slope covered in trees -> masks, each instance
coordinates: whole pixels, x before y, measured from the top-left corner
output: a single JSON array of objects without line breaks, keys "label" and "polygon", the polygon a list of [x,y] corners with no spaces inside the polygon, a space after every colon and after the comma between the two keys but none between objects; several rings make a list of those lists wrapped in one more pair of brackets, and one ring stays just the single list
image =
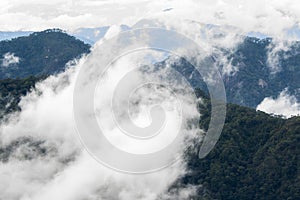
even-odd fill
[{"label": "slope covered in trees", "polygon": [[289,93],[296,96],[299,102],[300,100],[300,79],[299,81],[300,73],[300,42],[294,42],[287,51],[281,50],[271,53],[273,49],[272,39],[264,39],[260,40],[256,38],[245,38],[244,42],[240,44],[234,53],[228,55],[228,60],[231,60],[232,65],[237,66],[238,70],[233,76],[226,76],[224,79],[228,100],[230,102],[249,107],[255,107],[266,97],[277,97],[279,93],[287,88]]},{"label": "slope covered in trees", "polygon": [[90,46],[72,36],[70,36],[62,31],[57,29],[53,29],[40,32],[36,32],[26,36],[0,42],[0,79],[9,78],[24,78],[33,75],[50,75],[64,70],[66,63],[75,58],[77,58],[81,55],[89,52]]},{"label": "slope covered in trees", "polygon": [[[246,200],[259,199],[263,200],[286,199],[300,199],[300,173],[299,169],[300,163],[300,117],[295,117],[288,119],[284,119],[272,116],[256,110],[232,104],[227,104],[227,113],[225,125],[220,138],[214,149],[210,152],[208,156],[200,160],[197,154],[197,144],[195,150],[188,152],[187,160],[190,173],[181,179],[183,185],[201,185],[201,191],[199,188],[197,199],[229,199],[233,200],[240,199]],[[206,106],[200,106],[203,116],[200,122],[200,126],[205,129],[209,120],[209,102]]]},{"label": "slope covered in trees", "polygon": [[38,77],[30,76],[30,77],[22,79],[6,79],[0,80],[0,119],[5,115],[11,113],[11,112],[20,111],[20,107],[18,105],[21,99],[21,97],[26,95],[29,91],[34,89],[37,82],[45,78],[46,78],[46,76],[42,76]]},{"label": "slope covered in trees", "polygon": [[[246,37],[244,41],[233,50],[220,49],[222,59],[229,61],[225,64],[221,64],[218,66],[222,69],[226,65],[231,65],[238,70],[229,74],[223,74],[223,78],[228,102],[244,106],[255,108],[267,97],[271,97],[276,98],[282,91],[286,90],[290,95],[294,95],[300,103],[300,42],[295,42],[287,51],[279,50],[272,54],[273,44],[271,39],[261,39]],[[201,79],[201,78],[193,66],[183,59],[181,59],[174,63],[173,67],[187,78],[192,86],[200,88],[205,91],[206,90],[205,83]],[[220,55],[213,54],[212,57],[216,62],[220,59]],[[159,65],[163,65],[168,61],[164,61]]]}]

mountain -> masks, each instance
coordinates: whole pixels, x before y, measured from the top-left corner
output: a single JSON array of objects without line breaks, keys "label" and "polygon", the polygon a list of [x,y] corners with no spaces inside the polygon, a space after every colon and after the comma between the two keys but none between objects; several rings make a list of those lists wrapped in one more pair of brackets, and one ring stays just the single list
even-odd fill
[{"label": "mountain", "polygon": [[[215,199],[232,200],[238,199],[249,200],[255,199],[260,200],[300,199],[300,171],[298,170],[300,163],[300,117],[295,117],[288,119],[272,116],[254,109],[232,104],[228,104],[225,124],[221,136],[214,149],[204,159],[199,159],[198,152],[200,145],[199,141],[195,141],[194,146],[188,149],[185,158],[188,167],[187,174],[180,178],[170,189],[170,191],[179,187],[181,188],[193,186],[198,188],[196,195],[192,199],[201,199],[211,200]],[[30,77],[25,79],[8,79],[0,81],[0,85],[1,97],[6,96],[6,102],[1,101],[1,106],[5,103],[9,102],[6,114],[12,111],[19,110],[17,103],[21,95],[25,94],[29,91],[34,88],[35,83],[43,78]],[[0,146],[0,162],[8,162],[10,156],[22,146],[26,147],[24,159],[42,158],[49,151],[45,145],[45,141],[36,141],[31,138],[21,138],[5,146]],[[203,98],[203,103],[199,105],[199,109],[202,116],[199,124],[201,128],[207,129],[210,117],[210,100],[206,97],[204,92],[198,90],[197,94]]]},{"label": "mountain", "polygon": [[[300,161],[300,117],[295,117],[288,119],[284,119],[272,116],[256,110],[232,104],[228,104],[225,124],[220,139],[210,154],[206,157],[200,160],[197,154],[200,144],[196,142],[195,148],[187,152],[188,169],[189,173],[185,176],[177,183],[177,187],[186,187],[190,185],[194,185],[199,187],[197,195],[194,199],[220,199],[229,200],[241,199],[246,200],[259,199],[263,200],[286,199],[300,199],[300,173],[299,169]],[[208,125],[210,116],[209,112],[210,106],[209,99],[205,99],[204,104],[200,106],[201,113],[203,113],[200,126],[205,129]]]},{"label": "mountain", "polygon": [[[251,38],[247,37],[244,41],[233,54],[228,55],[228,59],[231,60],[232,65],[237,66],[238,72],[231,76],[224,77],[225,84],[228,100],[230,102],[249,107],[255,107],[266,97],[276,97],[286,88],[291,95],[295,95],[299,102],[300,100],[300,81],[298,77],[300,77],[300,42],[296,42],[287,52],[279,51],[277,56],[278,56],[278,63],[268,63],[268,54],[272,39],[269,38],[260,40],[256,38]],[[277,65],[278,69],[271,69]]]},{"label": "mountain", "polygon": [[[71,31],[65,32],[68,34],[82,41],[87,44],[92,45],[96,42],[104,37],[108,30],[109,30],[110,26],[102,26],[104,27],[88,28],[81,28],[74,30],[76,31]],[[10,40],[16,38],[25,36],[29,36],[31,34],[35,32],[33,31],[0,31],[0,41],[6,40]],[[121,25],[119,26],[122,31],[125,31],[130,29],[130,27],[126,25]]]},{"label": "mountain", "polygon": [[29,92],[35,88],[35,84],[39,81],[44,79],[47,76],[43,76],[37,77],[31,76],[26,78],[20,79],[6,79],[0,80],[0,119],[1,119],[6,115],[13,112],[18,111],[20,111],[20,107],[18,105],[22,96],[24,96]]},{"label": "mountain", "polygon": [[[300,163],[300,117],[293,117],[289,119],[284,119],[278,116],[272,116],[254,109],[263,98],[270,96],[276,96],[281,91],[286,88],[299,99],[300,47],[296,42],[289,51],[279,53],[278,62],[280,63],[281,69],[274,73],[268,64],[268,51],[272,40],[268,38],[262,39],[247,37],[234,52],[223,50],[231,64],[239,69],[236,73],[229,75],[224,75],[225,86],[228,99],[226,121],[220,138],[214,149],[203,159],[198,159],[198,151],[201,144],[197,141],[186,153],[187,168],[187,174],[180,178],[170,189],[193,186],[197,187],[197,194],[191,199],[204,199],[208,200],[217,199],[231,200],[240,199],[246,200],[259,199],[267,200],[280,199],[300,199],[300,173],[299,169]],[[2,57],[0,69],[0,115],[1,119],[9,113],[20,110],[18,105],[20,98],[35,87],[35,83],[45,78],[49,75],[57,73],[64,70],[66,65],[70,60],[90,51],[91,46],[59,30],[53,29],[31,34],[28,36],[0,42],[0,53]],[[10,157],[21,147],[26,149],[24,159],[41,158],[48,153],[46,141],[36,141],[31,138],[21,138],[11,143],[0,147],[0,163],[8,162]],[[173,67],[182,72],[184,76],[189,77],[192,84],[195,88],[201,87],[205,92],[205,85],[200,76],[194,74],[194,68],[183,60],[179,60]],[[201,115],[200,128],[207,129],[210,118],[210,101],[203,91],[198,90],[197,94],[203,98],[203,103],[199,105]],[[165,64],[163,62],[156,65]],[[254,107],[249,108],[243,106]]]},{"label": "mountain", "polygon": [[52,29],[33,33],[28,36],[20,37],[10,40],[0,42],[0,79],[11,78],[24,78],[32,75],[34,76],[47,75],[57,73],[64,70],[66,63],[75,58],[79,58],[82,54],[89,53],[90,49],[90,45],[86,44],[72,36],[69,35],[58,29]]},{"label": "mountain", "polygon": [[[70,35],[74,36],[79,39],[88,44],[92,45],[104,37],[108,30],[109,30],[110,26],[103,26],[105,27],[89,28],[81,28],[69,33]],[[120,28],[123,31],[125,31],[130,29],[131,28],[125,25],[120,25],[119,29]]]},{"label": "mountain", "polygon": [[[286,90],[290,95],[294,95],[300,103],[300,42],[295,42],[288,51],[278,51],[276,55],[278,57],[272,58],[278,62],[271,64],[268,58],[272,44],[272,39],[270,38],[261,39],[249,37],[245,37],[245,39],[234,51],[226,49],[221,49],[222,54],[231,65],[238,70],[236,72],[229,74],[224,74],[223,77],[228,102],[248,107],[256,108],[266,97],[271,97],[276,98],[282,91]],[[193,87],[207,91],[205,84],[199,74],[195,70],[193,66],[184,59],[180,59],[171,66],[185,76],[189,81]],[[220,55],[213,54],[211,58],[217,62]],[[164,65],[168,60],[158,64],[158,65]],[[221,72],[224,66],[220,65]]]},{"label": "mountain", "polygon": [[34,32],[31,31],[0,31],[0,41],[5,40],[10,40],[14,38],[25,36],[27,36],[31,34],[32,33]]},{"label": "mountain", "polygon": [[100,39],[104,37],[109,28],[109,26],[103,26],[105,27],[91,28],[82,28],[78,29],[71,33],[68,34],[72,35],[86,43],[91,45],[93,44]]}]

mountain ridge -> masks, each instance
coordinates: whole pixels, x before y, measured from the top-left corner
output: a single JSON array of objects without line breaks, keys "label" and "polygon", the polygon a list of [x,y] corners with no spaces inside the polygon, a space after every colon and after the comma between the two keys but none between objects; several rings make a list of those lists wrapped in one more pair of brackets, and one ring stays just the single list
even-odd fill
[{"label": "mountain ridge", "polygon": [[0,64],[0,79],[11,78],[24,78],[30,76],[34,76],[47,75],[57,73],[63,71],[67,62],[71,61],[72,59],[79,58],[82,54],[86,54],[90,52],[90,45],[86,44],[72,36],[71,36],[59,29],[49,29],[44,31],[31,33],[29,36],[18,37],[8,41],[0,41],[0,57],[2,54],[2,65]]}]

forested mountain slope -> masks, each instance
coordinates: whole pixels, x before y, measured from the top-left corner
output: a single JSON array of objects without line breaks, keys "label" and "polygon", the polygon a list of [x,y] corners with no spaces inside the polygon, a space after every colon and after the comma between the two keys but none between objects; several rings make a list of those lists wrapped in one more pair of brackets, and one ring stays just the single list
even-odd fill
[{"label": "forested mountain slope", "polygon": [[[235,50],[225,49],[220,49],[221,55],[212,54],[212,58],[217,64],[219,59],[224,59],[227,61],[218,65],[221,71],[229,65],[234,69],[230,74],[222,74],[228,102],[244,106],[255,108],[259,104],[267,97],[271,97],[276,98],[282,91],[286,90],[290,95],[294,95],[300,103],[300,43],[296,42],[291,45],[288,50],[279,50],[272,54],[272,39],[261,39],[246,37],[243,42],[238,45]],[[181,59],[174,63],[173,67],[185,76],[193,86],[206,90],[205,85],[192,65],[183,59]],[[164,64],[169,60],[165,60],[160,64]]]},{"label": "forested mountain slope", "polygon": [[28,36],[21,37],[10,40],[0,41],[0,79],[11,78],[24,78],[30,76],[48,75],[63,71],[65,68],[66,63],[75,58],[79,58],[81,55],[90,51],[90,45],[86,44],[72,36],[69,35],[58,29],[52,29],[33,33]]},{"label": "forested mountain slope", "polygon": [[[198,195],[196,199],[227,199],[235,200],[236,199],[250,200],[255,199],[267,200],[282,199],[300,199],[300,173],[299,169],[300,163],[300,117],[295,117],[288,119],[283,119],[279,117],[275,117],[253,109],[232,104],[228,104],[225,125],[220,138],[215,147],[209,155],[203,159],[199,160],[197,153],[197,148],[188,152],[187,160],[190,173],[183,178],[181,184],[202,186],[198,191]],[[200,109],[203,115],[199,125],[205,129],[209,120],[209,101],[205,100],[207,104],[202,105]]]}]

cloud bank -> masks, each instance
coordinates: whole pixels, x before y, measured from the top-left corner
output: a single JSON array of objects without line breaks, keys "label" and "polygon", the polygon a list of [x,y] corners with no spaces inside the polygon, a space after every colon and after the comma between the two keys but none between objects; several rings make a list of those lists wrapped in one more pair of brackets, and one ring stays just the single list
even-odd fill
[{"label": "cloud bank", "polygon": [[26,0],[24,1],[10,0],[1,1],[0,29],[13,31],[18,30],[41,30],[56,27],[68,30],[73,30],[83,27],[96,27],[108,25],[121,24],[132,25],[144,18],[155,17],[159,18],[164,17],[171,18],[175,21],[178,19],[184,19],[196,21],[204,23],[224,26],[233,26],[239,28],[242,33],[255,32],[259,32],[266,35],[284,37],[300,37],[296,30],[299,29],[300,9],[299,1],[293,0],[280,1],[278,0],[264,1],[259,0],[249,1],[244,0],[237,2],[233,0],[207,0],[199,1],[189,0],[183,2],[179,0],[166,1],[152,0],[126,0],[122,1],[90,0],[57,0],[49,2],[38,0]]},{"label": "cloud bank", "polygon": [[[57,76],[53,76],[42,82],[37,85],[37,90],[22,99],[21,103],[22,113],[17,113],[12,115],[8,123],[1,125],[1,147],[13,146],[15,150],[5,149],[8,151],[12,151],[5,162],[0,163],[0,175],[1,179],[0,188],[0,199],[44,199],[78,200],[87,199],[120,199],[124,200],[135,199],[157,199],[159,195],[166,193],[168,188],[180,175],[184,173],[184,165],[180,163],[173,167],[164,170],[154,174],[144,175],[132,175],[120,173],[103,166],[91,157],[84,149],[80,143],[75,131],[72,116],[72,97],[73,87],[76,71],[75,69],[69,69],[64,73]],[[37,148],[36,145],[18,144],[22,138],[28,138],[29,141],[42,141],[41,148],[45,149],[41,152],[45,152],[37,155],[33,153],[33,149]],[[33,158],[27,159],[29,154]]]},{"label": "cloud bank", "polygon": [[[97,54],[103,51],[111,54],[112,49],[96,49],[97,44],[93,49],[93,53],[75,62],[74,66],[70,67],[63,73],[50,77],[36,85],[36,89],[23,98],[20,103],[22,111],[18,113],[14,113],[8,117],[8,122],[3,122],[0,127],[1,146],[8,154],[0,154],[4,158],[0,164],[0,198],[12,200],[17,199],[28,200],[41,199],[45,200],[50,199],[75,200],[92,199],[118,199],[122,200],[141,199],[151,200],[158,199],[172,199],[175,194],[177,199],[187,199],[197,191],[194,186],[184,188],[174,189],[171,194],[168,190],[176,180],[185,174],[185,164],[180,156],[176,164],[155,173],[140,175],[125,174],[114,170],[102,165],[90,155],[81,143],[75,129],[75,125],[73,117],[73,99],[74,86],[80,69],[85,65],[90,69],[99,62]],[[157,69],[153,64],[157,59],[161,60],[165,58],[164,53],[143,51],[140,55],[126,56],[119,59],[107,72],[107,76],[96,92],[95,99],[96,115],[102,122],[107,135],[117,147],[124,151],[144,154],[150,151],[160,151],[178,130],[178,125],[183,125],[180,131],[192,137],[202,132],[188,123],[194,118],[199,119],[199,114],[196,109],[196,102],[190,97],[192,93],[181,85],[181,81],[171,74],[170,69]],[[106,121],[109,104],[109,93],[113,91],[124,75],[132,71],[133,67],[142,68],[133,72],[134,79],[126,79],[126,85],[135,84],[137,80],[143,80],[150,79],[159,83],[167,78],[177,92],[173,99],[168,89],[160,86],[136,88],[132,94],[129,106],[131,112],[130,116],[135,124],[146,126],[154,120],[151,108],[159,103],[166,111],[167,122],[163,128],[165,137],[159,139],[160,143],[156,141],[140,144],[133,140],[119,140],[118,129],[114,124]],[[126,103],[120,102],[116,115],[123,115],[127,110]],[[183,154],[186,145],[174,147],[172,155]],[[86,71],[87,81],[97,78],[91,71]],[[176,110],[181,107],[183,116],[189,116],[183,119],[182,124],[178,123],[182,113]],[[180,102],[180,107],[176,102],[178,95],[185,100]],[[128,93],[120,90],[119,99]],[[189,136],[180,142],[188,142]],[[120,124],[129,124],[124,119]],[[81,95],[86,95],[84,90]],[[174,77],[171,81],[169,77]]]},{"label": "cloud bank", "polygon": [[[37,85],[36,90],[24,97],[20,103],[22,112],[12,114],[9,119],[9,123],[1,124],[1,147],[7,149],[13,145],[11,152],[0,164],[0,199],[39,199],[60,199],[64,200],[103,199],[111,200],[116,199],[124,200],[139,199],[187,199],[196,192],[197,188],[193,186],[170,192],[169,187],[181,176],[186,172],[184,162],[180,162],[155,174],[139,175],[123,174],[102,166],[85,151],[78,138],[74,129],[72,96],[75,82],[79,69],[85,64],[86,58],[81,58],[75,66],[56,76],[52,76]],[[3,0],[0,6],[0,30],[39,30],[56,27],[71,31],[83,27],[96,27],[106,25],[113,25],[104,39],[110,38],[110,34],[115,34],[117,25],[126,24],[133,26],[142,18],[156,18],[169,29],[175,26],[178,31],[200,44],[203,49],[210,54],[214,54],[223,67],[222,74],[232,74],[238,70],[224,56],[220,48],[233,48],[243,39],[239,36],[254,31],[280,38],[286,38],[288,28],[299,28],[300,8],[298,1],[242,1],[238,2],[230,0],[181,1],[177,0],[171,1],[134,0],[122,1],[93,1],[73,0],[67,1],[57,0],[49,2],[35,0],[19,1]],[[289,116],[299,113],[299,105],[294,98],[282,92],[277,99],[266,98],[256,109]],[[146,125],[150,123],[149,110],[146,105],[150,103],[156,103],[162,99],[155,97],[154,101],[137,102],[137,109],[141,114],[132,113],[133,121],[138,124]],[[123,70],[137,64],[139,60],[127,59],[121,60],[118,65],[108,73],[108,77],[122,77],[122,72],[117,66],[125,66]],[[121,141],[117,141],[117,145],[123,146],[126,151],[134,151],[142,147],[132,145],[127,148]],[[141,96],[147,96],[149,89],[139,91],[132,99],[137,99]],[[107,103],[98,105],[99,113],[105,112]],[[174,114],[174,108],[168,103],[163,101],[166,109],[170,107],[170,113]],[[269,65],[273,66],[271,57],[276,57],[276,51],[271,51]],[[106,129],[114,133],[115,127],[110,127],[108,122]],[[14,62],[18,61],[13,54],[8,56]],[[20,139],[28,142],[19,144]],[[31,149],[37,149],[39,156]],[[138,77],[144,79],[141,72]],[[190,108],[190,104],[187,104],[185,108]],[[92,63],[99,62],[96,58]],[[98,94],[101,98],[102,90]],[[109,81],[104,84],[111,85]],[[111,88],[107,87],[109,92]]]},{"label": "cloud bank", "polygon": [[294,116],[296,116],[300,114],[300,105],[295,96],[291,95],[288,94],[287,90],[285,90],[281,92],[277,98],[268,97],[263,100],[257,107],[256,109],[268,113],[278,115],[283,115],[283,116],[288,118]]}]

